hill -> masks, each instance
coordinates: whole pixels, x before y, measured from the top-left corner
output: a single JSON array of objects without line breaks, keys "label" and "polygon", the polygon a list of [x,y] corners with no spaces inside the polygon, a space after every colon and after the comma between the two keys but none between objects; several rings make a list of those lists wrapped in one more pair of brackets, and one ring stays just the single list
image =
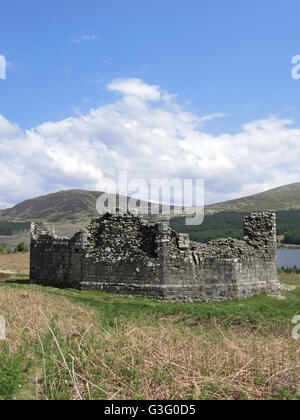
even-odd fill
[{"label": "hill", "polygon": [[233,200],[223,202],[207,206],[206,209],[206,214],[212,214],[224,211],[239,211],[243,212],[262,211],[296,210],[300,209],[300,182],[291,184],[275,188],[264,192],[249,196]]},{"label": "hill", "polygon": [[[24,201],[10,209],[0,210],[0,221],[37,221],[54,223],[87,221],[93,217],[97,217],[96,202],[99,197],[103,193],[95,191],[73,190],[66,190]],[[221,212],[240,212],[263,211],[275,211],[300,210],[300,183],[294,183],[257,194],[233,200],[206,206],[205,213],[209,215]],[[145,202],[141,202],[141,207],[148,207],[149,203]]]},{"label": "hill", "polygon": [[[9,209],[0,210],[0,222],[17,222],[32,221],[39,222],[60,223],[69,222],[73,223],[80,222],[89,222],[91,218],[99,216],[96,207],[96,202],[103,192],[79,190],[66,190],[24,201]],[[141,208],[149,210],[151,203],[146,201],[138,200],[137,205]],[[155,204],[156,212],[162,213],[163,209],[161,205]],[[122,197],[126,201],[131,199],[128,197]],[[114,198],[112,193],[107,195]],[[119,202],[117,198],[117,207],[119,207]]]},{"label": "hill", "polygon": [[51,222],[70,221],[75,221],[79,219],[87,219],[97,215],[95,205],[96,201],[99,196],[99,192],[94,192],[79,190],[68,190],[39,197],[22,202],[10,209],[0,211],[0,220],[4,220],[25,221],[25,220]]}]

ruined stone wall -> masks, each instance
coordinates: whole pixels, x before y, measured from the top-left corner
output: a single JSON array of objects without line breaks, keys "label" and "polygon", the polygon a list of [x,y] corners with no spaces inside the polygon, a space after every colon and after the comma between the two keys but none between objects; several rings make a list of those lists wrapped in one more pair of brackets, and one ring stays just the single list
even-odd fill
[{"label": "ruined stone wall", "polygon": [[164,298],[169,300],[190,301],[216,301],[240,298],[263,293],[278,293],[279,289],[277,277],[276,246],[276,228],[275,215],[271,213],[255,213],[244,219],[244,231],[245,235],[243,240],[237,240],[229,238],[210,241],[207,245],[189,241],[188,234],[177,234],[166,224],[162,231],[164,245],[162,250],[164,255],[162,259],[164,283]]},{"label": "ruined stone wall", "polygon": [[46,227],[40,224],[38,225],[33,223],[31,231],[30,262],[30,276],[33,282],[49,285],[64,286],[77,286],[81,279],[81,260],[80,255],[82,250],[81,243],[79,248],[76,243],[77,233],[71,241],[67,238],[58,238],[54,233],[54,229]]},{"label": "ruined stone wall", "polygon": [[160,233],[158,224],[149,224],[144,222],[139,218],[131,214],[117,215],[107,214],[98,219],[93,219],[87,231],[78,232],[71,240],[58,238],[43,226],[32,225],[32,229],[30,278],[32,282],[37,283],[78,287],[85,289],[103,290],[128,294],[140,294],[157,298],[163,298],[160,285],[163,283],[160,259],[158,255],[159,249],[158,245]]},{"label": "ruined stone wall", "polygon": [[262,293],[275,293],[279,291],[277,279],[276,248],[276,232],[275,215],[271,213],[256,213],[244,219],[244,240],[235,240],[230,238],[215,240],[205,244],[191,242],[187,234],[177,234],[166,222],[151,224],[132,214],[127,214],[107,214],[93,220],[87,230],[79,232],[71,239],[57,238],[51,229],[33,225],[31,247],[31,281],[36,283],[71,286],[86,289],[102,290],[125,294],[136,294],[161,299],[183,301],[215,301],[241,298]]}]

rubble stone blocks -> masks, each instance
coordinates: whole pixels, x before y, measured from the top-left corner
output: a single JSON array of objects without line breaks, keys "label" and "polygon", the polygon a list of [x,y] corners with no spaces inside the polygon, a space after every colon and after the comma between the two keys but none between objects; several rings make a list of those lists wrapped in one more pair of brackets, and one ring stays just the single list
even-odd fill
[{"label": "rubble stone blocks", "polygon": [[206,244],[190,241],[188,234],[179,234],[169,227],[169,222],[149,223],[133,213],[128,213],[107,214],[92,220],[87,229],[76,233],[71,239],[57,237],[53,229],[40,224],[32,224],[31,235],[30,278],[32,283],[90,290],[98,290],[131,295],[135,294],[158,299],[187,302],[198,301],[206,302],[239,299],[260,294],[280,294],[277,276],[276,249],[276,222],[274,213],[254,213],[244,218],[244,237],[242,241],[229,238],[213,240]]}]

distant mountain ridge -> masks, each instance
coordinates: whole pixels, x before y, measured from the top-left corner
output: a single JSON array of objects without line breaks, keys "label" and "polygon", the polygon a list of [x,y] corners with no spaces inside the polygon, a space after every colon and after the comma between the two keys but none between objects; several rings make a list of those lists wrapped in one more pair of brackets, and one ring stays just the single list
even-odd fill
[{"label": "distant mountain ridge", "polygon": [[[9,209],[0,210],[0,221],[13,221],[17,222],[22,221],[30,221],[54,223],[69,222],[87,222],[94,217],[99,217],[99,213],[97,212],[96,205],[98,198],[104,194],[103,192],[79,190],[66,190],[46,195],[24,201]],[[157,213],[162,213],[163,209],[161,205],[141,200],[137,200],[138,207],[143,209],[147,215],[150,211],[150,206],[154,206]],[[129,202],[129,197],[120,196],[125,204]],[[106,194],[114,202],[116,195],[112,194]],[[119,202],[119,196],[117,196],[116,205],[122,207]],[[129,208],[134,211],[137,207],[133,207],[129,204]]]},{"label": "distant mountain ridge", "polygon": [[[93,217],[97,217],[96,201],[103,192],[79,190],[66,190],[24,201],[10,209],[0,210],[0,221],[32,221],[51,222],[56,223],[68,221],[72,222],[81,221],[87,221]],[[265,211],[296,210],[300,209],[300,182],[272,189],[264,192],[242,198],[206,206],[205,210],[206,214],[212,214],[224,211],[246,212],[255,211]],[[141,201],[141,206],[149,206],[149,202]]]},{"label": "distant mountain ridge", "polygon": [[1,210],[0,213],[0,220],[6,220],[23,221],[27,220],[36,221],[55,222],[66,221],[75,221],[79,219],[85,219],[97,216],[96,207],[95,205],[100,193],[98,192],[79,190],[67,190],[42,196],[24,201],[9,209]]},{"label": "distant mountain ridge", "polygon": [[300,182],[298,183],[294,183],[271,189],[264,192],[241,198],[206,206],[206,214],[212,214],[224,211],[246,212],[259,211],[273,211],[296,210],[300,209]]}]

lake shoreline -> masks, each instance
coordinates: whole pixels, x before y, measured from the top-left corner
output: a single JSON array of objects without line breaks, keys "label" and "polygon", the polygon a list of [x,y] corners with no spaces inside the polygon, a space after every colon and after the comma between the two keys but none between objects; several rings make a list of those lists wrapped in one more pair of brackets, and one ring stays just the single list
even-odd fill
[{"label": "lake shoreline", "polygon": [[300,245],[296,244],[281,244],[277,246],[277,249],[283,248],[292,249],[300,249]]}]

